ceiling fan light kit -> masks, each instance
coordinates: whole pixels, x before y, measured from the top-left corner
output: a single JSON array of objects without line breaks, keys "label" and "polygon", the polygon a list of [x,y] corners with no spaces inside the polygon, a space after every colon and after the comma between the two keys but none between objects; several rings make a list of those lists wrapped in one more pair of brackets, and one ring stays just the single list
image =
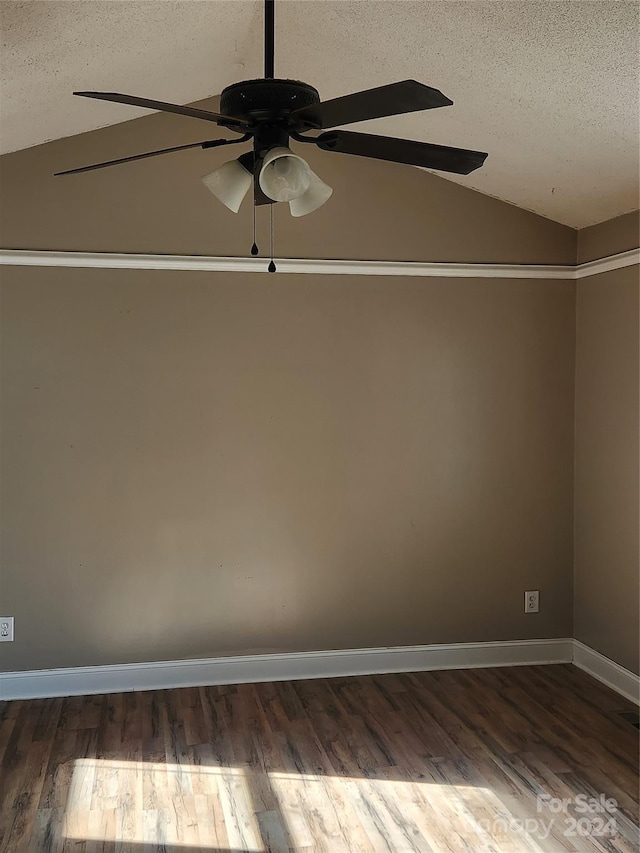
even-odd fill
[{"label": "ceiling fan light kit", "polygon": [[314,145],[323,150],[389,161],[460,174],[467,174],[483,165],[487,153],[395,138],[332,129],[351,123],[452,105],[452,101],[438,90],[410,79],[322,102],[318,90],[305,82],[274,78],[274,0],[265,0],[265,78],[231,84],[221,92],[220,113],[117,93],[73,92],[79,96],[132,105],[187,116],[214,123],[238,134],[238,138],[210,140],[140,154],[56,173],[60,175],[79,173],[190,148],[209,148],[252,141],[252,150],[229,162],[203,177],[203,184],[230,210],[237,214],[243,200],[253,185],[254,221],[254,243],[251,252],[257,254],[255,239],[255,208],[266,204],[270,206],[270,227],[271,259],[268,269],[275,272],[273,257],[273,204],[287,202],[292,216],[301,217],[315,211],[331,197],[333,190],[314,173],[304,159],[289,149],[290,140]]},{"label": "ceiling fan light kit", "polygon": [[314,211],[323,205],[332,195],[333,189],[325,183],[309,168],[310,183],[307,191],[300,196],[290,201],[289,205],[291,216],[296,217],[302,217]]},{"label": "ceiling fan light kit", "polygon": [[289,202],[300,197],[309,190],[310,180],[310,168],[306,162],[287,147],[274,147],[267,152],[263,159],[259,177],[260,187],[267,197],[277,202]]},{"label": "ceiling fan light kit", "polygon": [[237,213],[243,200],[251,187],[253,180],[252,173],[243,166],[239,160],[234,160],[225,163],[216,170],[202,178],[203,183],[211,193],[215,196],[232,212]]}]

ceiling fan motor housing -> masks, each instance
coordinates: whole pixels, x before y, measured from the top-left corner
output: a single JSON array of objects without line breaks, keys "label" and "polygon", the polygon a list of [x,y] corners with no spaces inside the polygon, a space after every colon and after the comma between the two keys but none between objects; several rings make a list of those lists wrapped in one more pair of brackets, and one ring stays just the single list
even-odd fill
[{"label": "ceiling fan motor housing", "polygon": [[318,91],[312,86],[300,81],[271,78],[238,82],[227,87],[221,92],[220,107],[221,113],[230,117],[241,118],[253,124],[272,123],[281,123],[295,130],[308,126],[308,122],[286,122],[290,112],[319,104],[321,100]]}]

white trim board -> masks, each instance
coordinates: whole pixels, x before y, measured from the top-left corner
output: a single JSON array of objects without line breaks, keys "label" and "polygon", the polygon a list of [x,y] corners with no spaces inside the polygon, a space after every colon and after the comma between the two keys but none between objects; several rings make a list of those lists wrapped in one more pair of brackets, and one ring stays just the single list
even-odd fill
[{"label": "white trim board", "polygon": [[[278,273],[308,274],[370,275],[417,277],[488,278],[574,280],[640,263],[640,248],[579,265],[486,264],[474,263],[435,263],[353,260],[276,259]],[[149,254],[98,253],[18,250],[0,249],[0,265],[96,268],[101,269],[131,269],[224,272],[267,272],[267,261],[263,258],[242,258]]]},{"label": "white trim board", "polygon": [[571,662],[632,702],[640,705],[640,677],[577,640],[562,638],[431,645],[235,656],[215,658],[0,673],[0,700],[25,699],[238,683],[291,680],[385,673],[523,665],[540,665]]},{"label": "white trim board", "polygon": [[214,685],[418,671],[559,663],[571,662],[573,655],[573,640],[566,638],[391,647],[362,649],[234,656],[216,658],[0,673],[0,700],[25,699]]},{"label": "white trim board", "polygon": [[574,639],[573,644],[573,663],[578,667],[634,703],[640,705],[640,677],[583,643]]},{"label": "white trim board", "polygon": [[640,263],[640,249],[635,249],[581,264],[575,266],[575,278],[579,279],[638,264]]}]

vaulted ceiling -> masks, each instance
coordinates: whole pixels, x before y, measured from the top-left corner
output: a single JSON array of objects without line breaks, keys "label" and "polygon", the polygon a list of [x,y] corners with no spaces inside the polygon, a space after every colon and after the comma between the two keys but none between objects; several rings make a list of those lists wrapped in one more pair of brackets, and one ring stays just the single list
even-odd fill
[{"label": "vaulted ceiling", "polygon": [[[490,152],[485,166],[471,175],[445,177],[574,227],[584,227],[638,207],[639,166],[638,107],[638,3],[609,0],[527,2],[470,0],[280,0],[276,4],[276,76],[304,80],[316,86],[324,99],[410,77],[440,89],[455,102],[452,107],[364,123],[350,128]],[[0,82],[0,145],[5,153],[145,115],[145,110],[72,97],[73,89],[115,91],[184,104],[210,97],[232,82],[262,76],[262,3],[257,0],[110,0],[2,2],[0,8],[3,42]],[[175,117],[176,122],[196,122],[192,118]]]}]

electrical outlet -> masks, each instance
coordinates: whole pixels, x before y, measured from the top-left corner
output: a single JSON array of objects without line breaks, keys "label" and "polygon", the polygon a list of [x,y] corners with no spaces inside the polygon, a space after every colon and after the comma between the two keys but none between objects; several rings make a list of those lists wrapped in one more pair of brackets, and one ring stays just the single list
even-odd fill
[{"label": "electrical outlet", "polygon": [[525,613],[535,613],[539,612],[539,591],[535,590],[536,591],[525,591],[525,605],[524,609]]},{"label": "electrical outlet", "polygon": [[14,617],[0,616],[0,642],[10,642],[14,640]]}]

